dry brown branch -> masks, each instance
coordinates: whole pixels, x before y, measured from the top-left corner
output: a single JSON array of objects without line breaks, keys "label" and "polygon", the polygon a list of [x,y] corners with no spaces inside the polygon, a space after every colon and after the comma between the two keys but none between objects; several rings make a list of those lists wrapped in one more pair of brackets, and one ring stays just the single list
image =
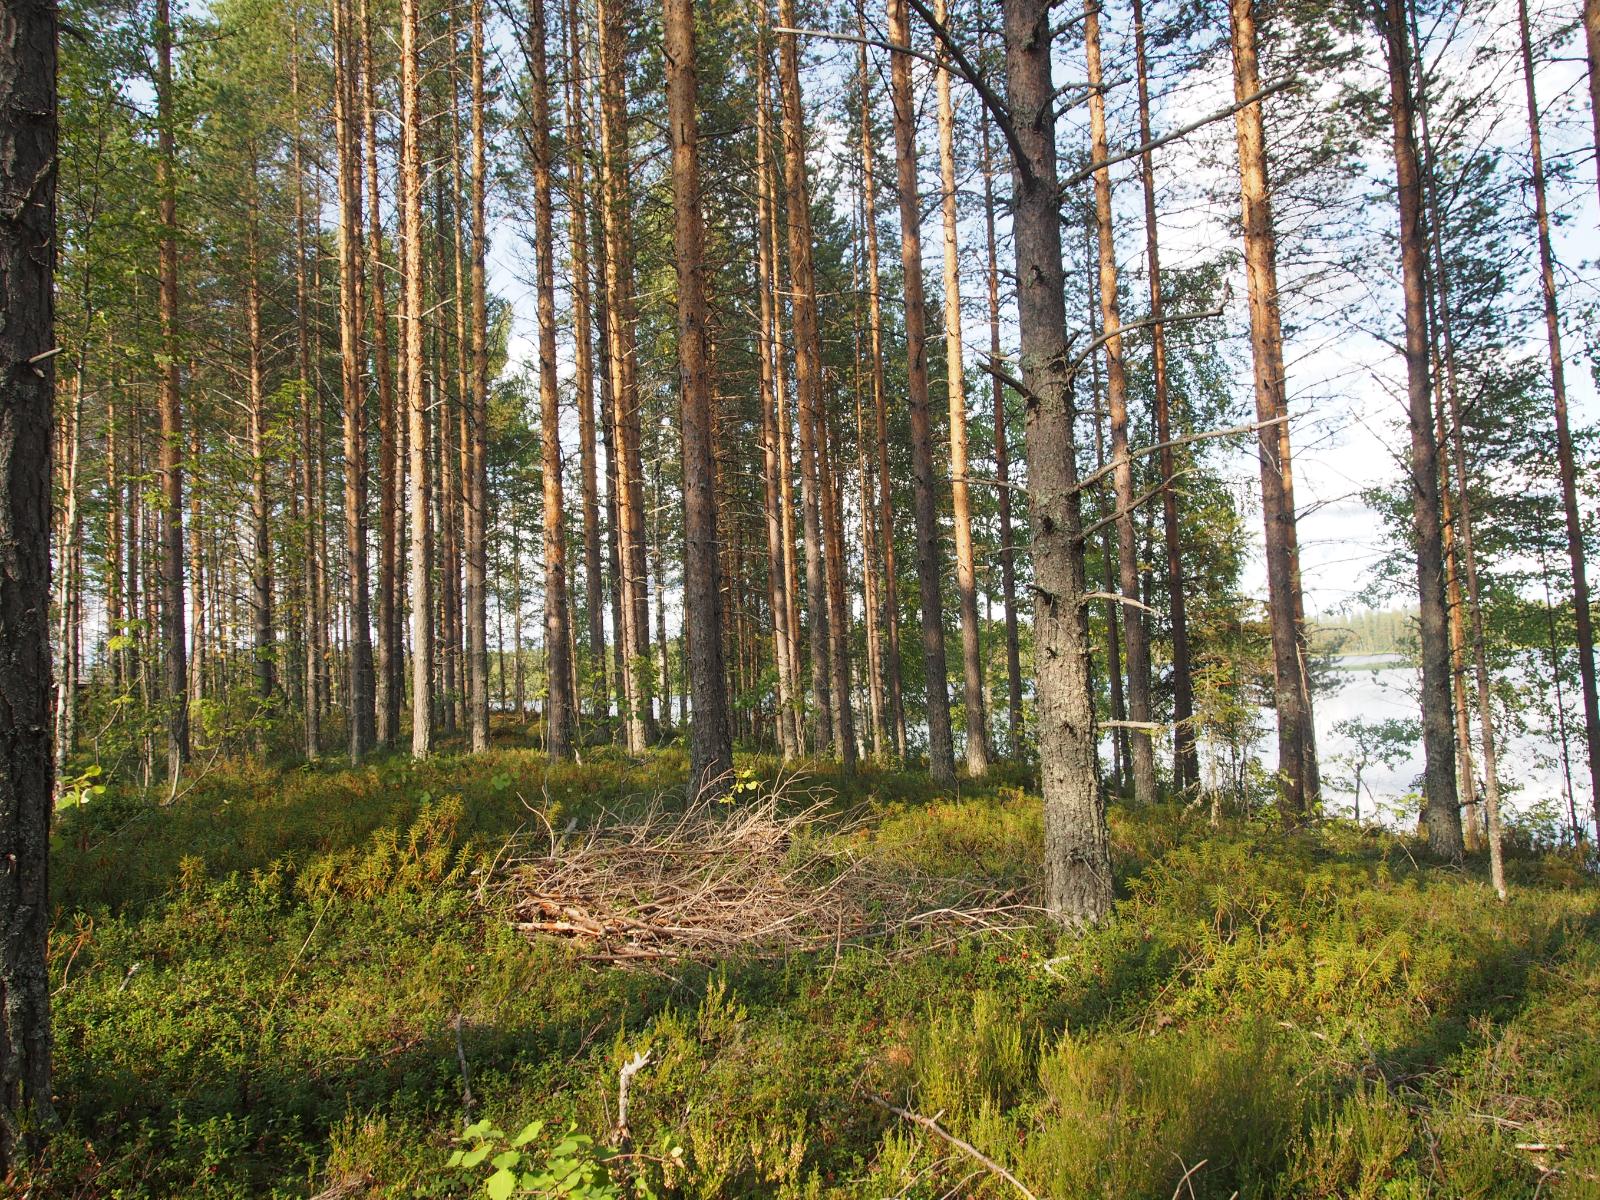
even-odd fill
[{"label": "dry brown branch", "polygon": [[644,965],[674,960],[708,961],[730,956],[775,957],[900,938],[911,951],[981,934],[1007,935],[1033,923],[1037,911],[1027,896],[996,881],[938,878],[880,858],[859,836],[861,824],[839,816],[826,796],[790,802],[782,786],[757,801],[732,805],[706,799],[675,813],[658,801],[634,816],[606,813],[586,830],[519,834],[497,858],[496,875],[483,890],[504,900],[512,928],[529,936],[553,936],[578,943],[591,963]]},{"label": "dry brown branch", "polygon": [[970,1144],[943,1129],[935,1119],[904,1109],[874,1095],[868,1094],[867,1098],[875,1105],[925,1129],[970,1156],[994,1174],[1006,1180],[1027,1200],[1037,1200],[1036,1196],[1005,1168]]}]

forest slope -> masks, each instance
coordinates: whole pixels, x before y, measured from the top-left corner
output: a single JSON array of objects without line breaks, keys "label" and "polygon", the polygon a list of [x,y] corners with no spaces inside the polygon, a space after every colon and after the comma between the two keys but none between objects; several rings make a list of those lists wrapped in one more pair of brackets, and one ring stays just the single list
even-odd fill
[{"label": "forest slope", "polygon": [[[1258,821],[1209,826],[1200,814],[1170,806],[1112,812],[1119,908],[1110,923],[1075,942],[1042,930],[921,948],[904,939],[792,956],[633,971],[582,964],[572,944],[523,937],[478,886],[509,832],[540,814],[557,830],[680,784],[686,763],[673,751],[631,763],[607,749],[554,769],[536,752],[502,747],[482,756],[207,775],[167,809],[108,794],[61,821],[54,864],[57,912],[51,950],[63,1133],[52,1171],[33,1194],[88,1196],[461,1196],[482,1193],[483,1175],[446,1165],[463,1121],[463,1061],[474,1114],[513,1132],[535,1117],[609,1139],[621,1065],[649,1050],[631,1088],[631,1126],[646,1174],[685,1196],[1015,1195],[981,1164],[871,1102],[875,1096],[929,1116],[1009,1169],[1038,1197],[1171,1197],[1187,1171],[1192,1196],[1576,1196],[1600,1194],[1600,1043],[1593,1035],[1593,997],[1600,992],[1600,891],[1566,859],[1510,853],[1511,903],[1498,906],[1479,871],[1430,868],[1406,841],[1337,824],[1291,835]],[[854,780],[811,778],[865,824],[848,835],[855,853],[909,869],[1030,888],[1041,860],[1039,803],[1019,775],[941,797],[922,775],[864,768]]]}]

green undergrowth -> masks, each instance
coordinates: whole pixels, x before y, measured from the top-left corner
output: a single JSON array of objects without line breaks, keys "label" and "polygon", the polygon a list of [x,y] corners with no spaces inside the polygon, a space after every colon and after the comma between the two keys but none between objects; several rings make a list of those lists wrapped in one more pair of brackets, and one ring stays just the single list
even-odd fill
[{"label": "green undergrowth", "polygon": [[[1512,857],[1513,899],[1497,904],[1479,868],[1431,868],[1406,841],[1336,825],[1294,834],[1262,823],[1223,823],[1175,806],[1112,811],[1119,905],[1109,923],[1077,939],[1044,931],[939,944],[845,945],[817,955],[627,971],[586,966],[567,945],[517,935],[482,882],[505,838],[520,828],[562,828],[681,789],[686,763],[673,751],[635,762],[606,747],[556,769],[534,751],[507,748],[415,766],[397,755],[358,768],[215,769],[170,806],[144,809],[112,792],[62,817],[56,845],[52,970],[61,1133],[18,1191],[77,1197],[460,1196],[482,1194],[482,1177],[448,1164],[468,1119],[515,1131],[535,1120],[609,1143],[622,1064],[649,1052],[630,1089],[634,1145],[682,1149],[651,1177],[679,1197],[1017,1195],[1009,1182],[874,1099],[934,1118],[1044,1197],[1511,1197],[1600,1196],[1600,889],[1569,859]],[[831,797],[856,851],[925,874],[1031,888],[1041,869],[1041,806],[1021,772],[943,794],[922,775],[866,765],[851,781],[817,772],[787,787],[797,804],[814,788]],[[769,781],[776,763],[741,762]]]}]

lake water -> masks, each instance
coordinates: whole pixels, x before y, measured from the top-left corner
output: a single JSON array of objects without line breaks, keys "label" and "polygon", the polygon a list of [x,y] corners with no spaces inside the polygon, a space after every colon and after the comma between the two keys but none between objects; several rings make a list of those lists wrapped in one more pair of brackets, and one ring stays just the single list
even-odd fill
[{"label": "lake water", "polygon": [[[1350,765],[1339,760],[1356,750],[1352,740],[1334,731],[1338,723],[1357,719],[1372,723],[1391,718],[1419,720],[1419,671],[1395,655],[1364,655],[1339,658],[1338,689],[1316,697],[1316,725],[1325,801],[1330,811],[1351,811]],[[1558,735],[1554,729],[1546,735],[1516,737],[1497,749],[1506,808],[1513,813],[1553,804],[1564,814],[1568,809]],[[1394,806],[1405,795],[1419,791],[1424,761],[1420,738],[1394,767],[1370,763],[1363,774],[1362,816],[1372,816],[1373,800],[1368,790],[1380,801]],[[1569,719],[1568,731],[1576,804],[1580,822],[1591,812],[1581,742],[1581,725],[1575,728]],[[1266,767],[1276,766],[1276,742],[1271,712],[1263,713],[1264,738],[1257,751]],[[1474,743],[1478,727],[1474,713]]]}]

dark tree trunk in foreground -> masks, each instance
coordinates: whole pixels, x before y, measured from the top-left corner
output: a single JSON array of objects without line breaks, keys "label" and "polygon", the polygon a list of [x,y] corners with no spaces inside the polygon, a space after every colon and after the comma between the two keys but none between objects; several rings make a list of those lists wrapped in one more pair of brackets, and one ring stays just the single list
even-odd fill
[{"label": "dark tree trunk in foreground", "polygon": [[16,0],[0,13],[0,190],[8,200],[0,209],[0,419],[0,740],[0,1067],[0,1176],[14,1160],[22,1131],[53,1123],[49,978],[46,958],[50,910],[48,867],[53,778],[50,748],[51,663],[49,633],[52,408],[55,384],[53,287],[57,136],[56,74],[57,6],[40,0]]},{"label": "dark tree trunk in foreground", "polygon": [[1086,628],[1083,611],[1085,585],[1074,435],[1073,385],[1066,328],[1051,53],[1049,0],[1007,0],[1005,5],[1006,97],[1020,154],[1013,161],[1013,213],[1022,381],[1027,389],[1026,427],[1035,582],[1034,622],[1038,731],[1045,828],[1045,906],[1058,921],[1072,928],[1096,923],[1108,914],[1113,900],[1109,840],[1098,774]]},{"label": "dark tree trunk in foreground", "polygon": [[[926,677],[930,775],[938,784],[952,784],[955,778],[941,594],[942,589],[937,512],[929,412],[929,391],[926,352],[926,314],[923,288],[914,101],[909,54],[902,52],[891,53],[891,94],[893,106],[905,303],[905,320],[916,536],[916,563],[921,595],[921,624]],[[909,45],[910,31],[907,0],[889,0],[889,40],[896,45]]]},{"label": "dark tree trunk in foreground", "polygon": [[487,443],[488,439],[488,373],[486,270],[487,237],[485,207],[487,172],[485,125],[485,65],[483,0],[472,0],[470,43],[471,98],[471,148],[470,373],[466,406],[468,441],[466,492],[466,602],[467,707],[471,749],[476,753],[489,749],[488,651],[487,646],[488,531]]},{"label": "dark tree trunk in foreground", "polygon": [[1422,711],[1425,760],[1424,815],[1431,852],[1443,858],[1459,861],[1464,850],[1455,774],[1448,621],[1445,602],[1439,460],[1435,441],[1428,359],[1425,250],[1421,177],[1413,130],[1410,51],[1402,0],[1388,0],[1379,22],[1386,37],[1399,209],[1411,450],[1410,483],[1417,560],[1422,668]]}]

